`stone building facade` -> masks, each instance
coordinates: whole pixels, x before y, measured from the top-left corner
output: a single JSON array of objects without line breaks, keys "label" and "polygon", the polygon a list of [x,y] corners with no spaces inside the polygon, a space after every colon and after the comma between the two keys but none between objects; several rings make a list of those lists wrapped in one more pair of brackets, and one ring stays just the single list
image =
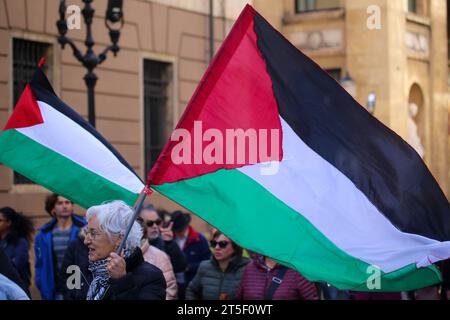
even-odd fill
[{"label": "stone building facade", "polygon": [[[450,140],[448,82],[447,16],[447,1],[443,0],[237,0],[214,0],[213,20],[214,50],[218,48],[245,4],[250,3],[294,44],[339,80],[348,73],[354,81],[355,97],[362,105],[368,107],[368,96],[376,97],[373,112],[376,117],[409,142],[413,130],[423,148],[424,159],[446,194],[450,197]],[[110,56],[96,71],[99,78],[96,88],[97,128],[122,154],[143,179],[162,146],[177,122],[209,63],[210,47],[209,0],[125,0],[123,9],[125,20],[119,43],[121,50],[116,57]],[[24,75],[29,75],[40,54],[47,57],[47,73],[58,95],[83,116],[87,116],[86,90],[83,78],[85,70],[73,56],[69,48],[62,50],[57,42],[58,0],[0,0],[0,127],[4,126],[16,100]],[[36,228],[50,218],[44,211],[44,200],[49,191],[39,186],[28,183],[5,166],[0,165],[0,206],[11,206],[33,217]],[[104,23],[107,0],[97,0],[92,3],[96,11],[93,29],[96,52],[100,52],[110,41]],[[169,211],[179,207],[158,194],[152,195],[151,202]],[[69,30],[68,35],[84,50],[85,29],[82,22],[80,30]],[[194,216],[193,224],[202,231],[207,231],[207,224]],[[67,4],[83,5],[81,0],[67,0]],[[411,104],[417,105],[417,113],[410,114]],[[80,207],[77,212],[84,213]]]},{"label": "stone building facade", "polygon": [[[96,70],[99,79],[95,90],[97,128],[119,151],[144,180],[149,167],[173,129],[209,63],[210,53],[209,0],[156,0],[152,1],[138,0],[125,0],[123,8],[125,21],[119,43],[121,49],[116,58],[111,55]],[[82,115],[87,117],[87,104],[86,89],[83,77],[86,71],[74,57],[69,47],[62,50],[57,42],[58,0],[0,0],[0,127],[4,126],[17,98],[15,91],[21,91],[20,80],[30,75],[39,57],[39,53],[45,56],[47,61],[46,72],[59,96]],[[37,227],[49,219],[42,206],[48,190],[39,186],[25,182],[8,168],[0,164],[0,206],[11,206],[32,216]],[[240,0],[214,1],[214,43],[216,50],[246,2]],[[107,0],[96,0],[92,3],[96,11],[93,26],[94,50],[98,53],[111,43],[104,22]],[[84,50],[85,26],[82,20],[81,29],[69,30],[68,36],[75,40],[80,49]],[[177,206],[156,194],[151,201],[170,210]],[[82,9],[83,1],[67,0],[66,5],[77,5]],[[154,121],[157,116],[155,129],[150,130],[150,121]],[[84,211],[80,208],[76,208],[79,213]]]},{"label": "stone building facade", "polygon": [[[254,0],[254,6],[294,44],[339,80],[348,73],[354,81],[356,91],[354,96],[361,105],[367,107],[369,95],[377,97],[373,108],[374,115],[412,145],[420,142],[423,152],[423,158],[444,191],[450,198],[450,175],[448,69],[447,0],[400,0],[396,1],[380,0],[286,0],[273,2],[262,0]],[[411,114],[411,104],[416,105],[417,113]]]},{"label": "stone building facade", "polygon": [[[388,1],[384,0],[255,0],[249,2],[293,43],[339,80],[348,72],[356,86],[355,98],[365,107],[370,93],[377,95],[373,114],[406,140],[411,141],[408,122],[413,119],[426,163],[448,195],[450,169],[449,160],[448,59],[447,46],[443,45],[447,38],[446,0]],[[209,0],[125,0],[123,9],[125,21],[120,40],[121,52],[115,57],[110,56],[97,70],[96,102],[97,128],[116,147],[143,178],[181,115],[209,62]],[[36,43],[47,58],[47,73],[57,93],[83,116],[87,116],[86,88],[83,79],[85,70],[73,56],[69,47],[63,51],[57,43],[58,0],[0,0],[0,126],[4,125],[17,99],[20,78],[26,78],[15,69],[29,69],[27,52]],[[38,226],[48,218],[43,209],[43,200],[48,191],[39,186],[22,182],[10,169],[0,165],[0,204],[12,206],[33,216]],[[247,1],[241,0],[214,0],[214,42],[216,50]],[[110,43],[104,20],[107,0],[98,0],[93,2],[96,12],[93,27],[96,53]],[[80,30],[70,30],[68,34],[80,48],[84,48],[85,31],[83,22]],[[177,206],[156,194],[151,201],[170,210]],[[417,114],[410,116],[410,103],[417,106]],[[72,0],[65,3],[83,6],[80,0]]]},{"label": "stone building facade", "polygon": [[[210,9],[208,0],[125,0],[123,6],[124,22],[119,43],[121,50],[116,57],[108,56],[107,60],[96,69],[98,80],[96,88],[96,125],[101,134],[114,145],[141,177],[145,181],[146,173],[176,124],[204,72],[210,60]],[[40,57],[44,56],[47,60],[45,71],[58,95],[79,113],[88,118],[86,89],[83,77],[86,71],[74,57],[69,47],[62,50],[57,41],[58,0],[0,0],[0,128],[4,126],[25,84],[25,80],[30,77]],[[36,228],[50,219],[44,209],[44,201],[49,191],[40,186],[31,183],[5,166],[0,165],[0,207],[10,206],[32,217]],[[214,0],[213,11],[214,51],[218,48],[247,1],[241,0]],[[107,0],[95,0],[92,5],[96,11],[93,24],[94,50],[98,54],[111,42],[104,22]],[[85,26],[81,19],[81,29],[69,30],[68,35],[84,52]],[[170,211],[180,207],[155,193],[149,201]],[[193,224],[202,231],[207,231],[207,224],[194,216]],[[81,0],[67,0],[66,5],[77,5],[82,9],[84,5]],[[76,206],[76,213],[84,214],[84,210]],[[33,297],[39,297],[36,289],[32,288]]]}]

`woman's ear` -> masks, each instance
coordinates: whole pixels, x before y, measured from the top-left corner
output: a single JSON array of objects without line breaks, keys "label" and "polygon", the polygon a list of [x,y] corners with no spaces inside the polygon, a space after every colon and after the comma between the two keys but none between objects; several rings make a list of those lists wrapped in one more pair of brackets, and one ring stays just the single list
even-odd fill
[{"label": "woman's ear", "polygon": [[116,240],[115,243],[115,250],[116,250],[118,249],[123,238],[123,236],[121,235],[119,235]]}]

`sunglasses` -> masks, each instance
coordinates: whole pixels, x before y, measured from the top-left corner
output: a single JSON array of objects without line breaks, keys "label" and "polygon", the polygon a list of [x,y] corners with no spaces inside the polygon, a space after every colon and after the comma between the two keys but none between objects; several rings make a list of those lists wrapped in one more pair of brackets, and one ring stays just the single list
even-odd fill
[{"label": "sunglasses", "polygon": [[211,240],[210,242],[210,246],[213,248],[216,248],[217,245],[219,245],[219,248],[223,249],[226,248],[229,243],[229,241],[222,240],[222,241]]},{"label": "sunglasses", "polygon": [[143,221],[144,224],[148,227],[153,227],[154,224],[157,224],[155,225],[160,226],[162,222],[161,218],[156,220],[151,220]]}]

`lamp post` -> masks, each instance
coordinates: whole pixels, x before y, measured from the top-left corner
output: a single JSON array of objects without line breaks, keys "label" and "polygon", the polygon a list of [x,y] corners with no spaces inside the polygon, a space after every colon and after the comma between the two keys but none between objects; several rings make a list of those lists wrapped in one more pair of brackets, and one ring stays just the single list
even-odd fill
[{"label": "lamp post", "polygon": [[[84,78],[87,87],[88,101],[88,119],[90,124],[95,128],[95,101],[94,90],[98,78],[94,71],[95,68],[105,60],[109,51],[111,51],[115,57],[120,49],[118,45],[120,34],[120,30],[124,24],[122,8],[123,0],[109,0],[105,18],[105,24],[109,31],[109,34],[112,45],[108,46],[98,55],[94,53],[93,48],[95,44],[92,34],[92,26],[95,9],[91,6],[92,0],[83,0],[85,5],[82,11],[82,13],[86,26],[86,35],[85,44],[87,48],[83,55],[72,40],[66,36],[68,29],[65,17],[66,11],[66,5],[65,0],[60,0],[59,9],[60,18],[57,22],[57,26],[59,34],[58,41],[63,50],[66,44],[70,46],[76,59],[88,70]],[[120,23],[119,29],[113,29],[112,26],[115,23]]]}]

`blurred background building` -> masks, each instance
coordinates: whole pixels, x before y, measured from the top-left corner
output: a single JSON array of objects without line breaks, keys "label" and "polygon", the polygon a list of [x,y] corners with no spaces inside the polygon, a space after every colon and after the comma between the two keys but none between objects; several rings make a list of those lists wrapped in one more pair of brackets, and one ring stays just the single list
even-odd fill
[{"label": "blurred background building", "polygon": [[448,8],[446,0],[315,0],[275,1],[255,0],[254,4],[258,10],[296,46],[304,52],[343,84],[359,103],[369,109],[377,118],[411,144],[421,155],[446,194],[450,196],[449,133],[449,94],[448,49]]},{"label": "blurred background building", "polygon": [[[95,70],[99,78],[96,87],[97,129],[117,148],[144,180],[151,167],[176,124],[208,65],[212,51],[216,51],[246,3],[250,3],[276,28],[288,39],[325,69],[351,93],[357,101],[412,145],[422,156],[444,191],[450,198],[450,129],[448,31],[448,0],[442,0],[211,0],[123,0],[124,22],[119,43],[121,49],[116,58],[111,56]],[[86,88],[83,79],[85,70],[74,57],[69,47],[62,50],[57,41],[58,0],[0,0],[0,127],[4,126],[27,81],[34,71],[41,56],[47,57],[46,72],[59,96],[82,115],[87,117]],[[44,199],[49,192],[0,164],[0,206],[10,206],[33,217],[36,227],[50,219],[44,210]],[[93,24],[94,50],[98,53],[111,43],[104,23],[107,0],[95,0],[92,5],[96,10]],[[85,26],[82,20],[81,30],[69,30],[68,35],[84,50]],[[161,196],[153,195],[151,201],[159,207],[174,211],[177,206]],[[201,230],[206,230],[207,224],[194,217],[193,224]],[[68,0],[66,4],[83,6],[82,1]]]}]

